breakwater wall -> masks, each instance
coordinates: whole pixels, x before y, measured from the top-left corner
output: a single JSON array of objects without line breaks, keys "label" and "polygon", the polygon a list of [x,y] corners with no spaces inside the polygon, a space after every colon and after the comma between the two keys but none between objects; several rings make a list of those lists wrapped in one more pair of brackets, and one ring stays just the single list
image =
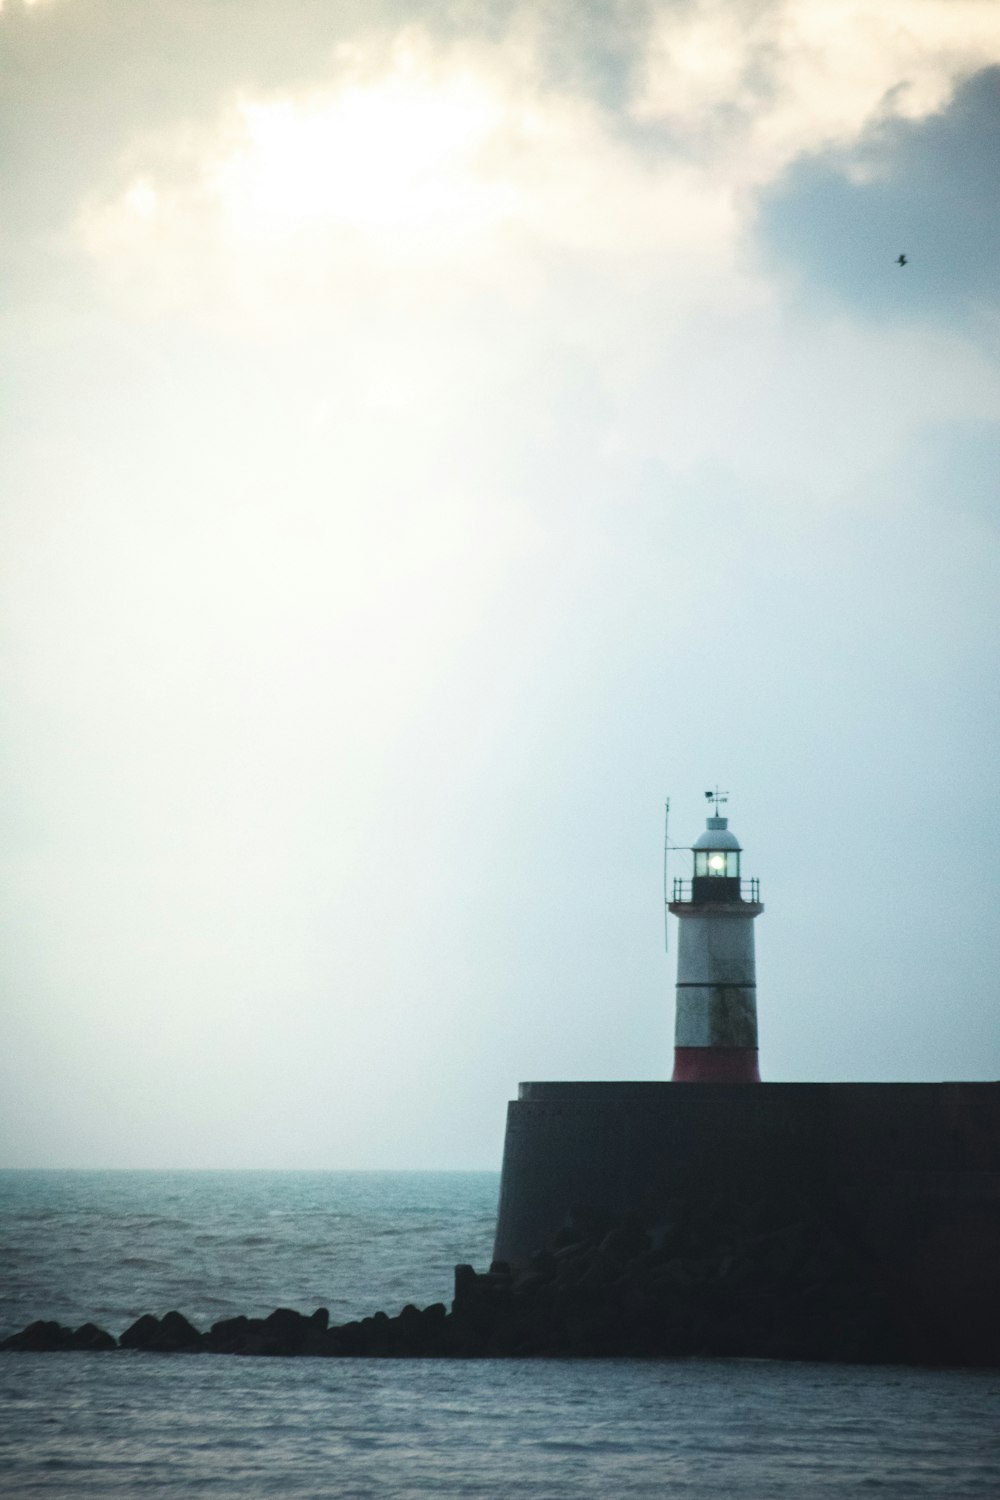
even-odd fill
[{"label": "breakwater wall", "polygon": [[391,1358],[711,1355],[862,1362],[945,1363],[1000,1367],[1000,1085],[746,1085],[630,1083],[526,1084],[510,1107],[494,1261],[486,1271],[456,1266],[454,1300],[331,1326],[324,1307],[306,1315],[282,1306],[266,1317],[229,1317],[200,1332],[179,1311],[140,1317],[117,1338],[91,1322],[75,1328],[40,1319],[0,1343],[11,1354],[54,1351]]},{"label": "breakwater wall", "polygon": [[580,1211],[634,1216],[648,1225],[671,1219],[678,1201],[693,1202],[710,1217],[712,1201],[779,1204],[799,1199],[865,1258],[898,1314],[930,1357],[981,1358],[984,1350],[1000,1349],[1000,1083],[885,1084],[713,1084],[541,1082],[524,1084],[509,1106],[494,1256],[499,1261],[522,1267]]}]

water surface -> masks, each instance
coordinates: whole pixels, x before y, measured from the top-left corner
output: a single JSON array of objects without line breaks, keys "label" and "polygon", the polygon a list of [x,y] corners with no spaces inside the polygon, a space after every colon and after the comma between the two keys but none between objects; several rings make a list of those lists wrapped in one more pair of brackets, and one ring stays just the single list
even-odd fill
[{"label": "water surface", "polygon": [[[708,1500],[878,1496],[890,1500],[995,1500],[1000,1493],[1000,1372],[936,1371],[734,1361],[467,1361],[259,1359],[113,1354],[0,1354],[0,1494],[13,1497],[209,1496],[232,1500],[500,1497],[541,1500],[666,1496]],[[330,1307],[334,1320],[450,1298],[454,1262],[489,1260],[499,1179],[492,1173],[0,1172],[0,1332],[10,1332],[41,1315],[75,1325],[91,1317],[118,1334],[139,1312],[181,1309],[200,1327],[234,1312],[265,1313],[278,1305]]]}]

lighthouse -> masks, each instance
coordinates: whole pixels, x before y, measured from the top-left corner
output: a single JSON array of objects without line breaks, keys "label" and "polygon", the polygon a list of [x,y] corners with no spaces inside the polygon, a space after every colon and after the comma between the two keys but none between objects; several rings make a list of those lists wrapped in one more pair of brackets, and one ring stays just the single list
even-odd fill
[{"label": "lighthouse", "polygon": [[669,911],[679,919],[673,1082],[759,1083],[756,989],[753,921],[763,911],[757,879],[743,880],[740,869],[741,845],[718,810],[727,797],[717,791],[705,794],[714,803],[714,815],[708,817],[706,828],[692,846],[694,860],[692,880],[675,880]]}]

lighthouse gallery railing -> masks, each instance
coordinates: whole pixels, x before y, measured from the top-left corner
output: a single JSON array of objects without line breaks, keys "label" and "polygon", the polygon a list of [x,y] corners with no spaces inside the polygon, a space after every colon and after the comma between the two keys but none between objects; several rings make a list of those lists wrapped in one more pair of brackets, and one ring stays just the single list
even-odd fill
[{"label": "lighthouse gallery railing", "polygon": [[[739,886],[739,900],[755,904],[759,902],[759,879],[755,877],[747,879],[740,879]],[[692,881],[688,879],[675,878],[673,882],[673,889],[672,902],[677,903],[688,903],[692,901]]]}]

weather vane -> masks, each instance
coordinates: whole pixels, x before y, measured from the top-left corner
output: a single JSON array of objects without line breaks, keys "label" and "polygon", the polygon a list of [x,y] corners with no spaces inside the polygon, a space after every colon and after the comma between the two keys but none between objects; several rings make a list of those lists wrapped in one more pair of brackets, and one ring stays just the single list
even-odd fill
[{"label": "weather vane", "polygon": [[728,801],[728,793],[721,793],[717,785],[714,791],[710,790],[705,792],[705,798],[714,802],[715,810],[715,816],[719,817],[719,807]]}]

